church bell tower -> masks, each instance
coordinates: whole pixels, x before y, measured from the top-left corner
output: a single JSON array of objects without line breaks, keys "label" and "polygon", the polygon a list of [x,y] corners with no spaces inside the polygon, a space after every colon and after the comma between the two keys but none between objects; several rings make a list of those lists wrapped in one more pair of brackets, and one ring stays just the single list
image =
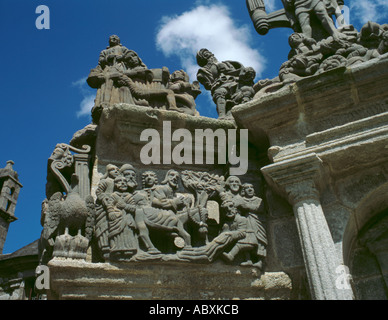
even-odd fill
[{"label": "church bell tower", "polygon": [[13,170],[13,166],[14,162],[9,159],[5,168],[0,169],[0,254],[2,254],[4,246],[10,223],[18,219],[14,216],[16,205],[20,190],[22,186],[18,179],[18,175],[16,171]]}]

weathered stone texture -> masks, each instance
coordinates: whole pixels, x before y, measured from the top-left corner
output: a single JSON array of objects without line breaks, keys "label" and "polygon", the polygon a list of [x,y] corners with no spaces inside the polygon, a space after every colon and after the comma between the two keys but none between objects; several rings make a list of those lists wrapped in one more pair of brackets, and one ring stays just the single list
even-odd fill
[{"label": "weathered stone texture", "polygon": [[54,259],[48,264],[52,273],[51,284],[51,298],[62,299],[129,299],[140,300],[145,299],[166,300],[170,299],[185,300],[202,300],[237,299],[286,300],[290,298],[292,288],[291,279],[283,272],[259,274],[255,269],[226,266],[221,264],[210,265],[154,263],[128,264],[123,263],[119,264],[93,263],[58,259]]}]

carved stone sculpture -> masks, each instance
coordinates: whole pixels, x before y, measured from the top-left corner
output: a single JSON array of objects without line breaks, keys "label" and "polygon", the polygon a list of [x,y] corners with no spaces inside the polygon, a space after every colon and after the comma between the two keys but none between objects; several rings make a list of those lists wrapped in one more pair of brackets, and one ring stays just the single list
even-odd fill
[{"label": "carved stone sculpture", "polygon": [[190,84],[187,74],[183,71],[170,75],[168,68],[164,67],[160,69],[148,69],[136,52],[125,47],[120,42],[120,38],[113,34],[109,39],[109,46],[100,53],[99,61],[97,67],[92,69],[88,77],[87,82],[91,87],[97,89],[97,93],[94,107],[92,111],[93,122],[98,123],[101,111],[105,107],[118,103],[125,103],[168,110],[172,110],[186,113],[192,115],[196,115],[195,104],[194,100],[200,92],[199,87],[196,83]]},{"label": "carved stone sculpture", "polygon": [[[205,172],[185,171],[180,173],[174,169],[168,170],[160,184],[156,172],[148,170],[141,174],[141,186],[138,190],[137,171],[131,164],[125,164],[120,167],[110,164],[106,167],[106,173],[101,179],[96,191],[96,212],[94,236],[97,240],[100,260],[105,261],[143,261],[150,260],[212,262],[222,256],[229,263],[237,263],[262,269],[265,256],[267,243],[265,223],[265,210],[261,199],[257,197],[251,184],[241,184],[239,177],[231,176],[225,182],[224,177]],[[217,201],[221,208],[219,223],[212,221],[214,227],[209,231],[208,200]],[[178,193],[180,180],[188,194]]]},{"label": "carved stone sculpture", "polygon": [[[40,264],[46,264],[51,258],[56,257],[78,259],[85,259],[93,231],[94,226],[95,206],[93,197],[89,195],[84,195],[80,190],[80,181],[86,177],[81,177],[82,172],[76,172],[78,160],[75,160],[70,150],[86,154],[91,150],[86,145],[83,150],[74,148],[65,144],[58,144],[48,161],[48,181],[46,191],[47,198],[42,202],[42,211],[41,222],[43,229],[39,244],[39,258]],[[72,173],[69,181],[65,173]],[[85,175],[89,174],[85,171]]]},{"label": "carved stone sculpture", "polygon": [[197,79],[205,88],[211,92],[213,100],[216,105],[219,119],[231,118],[231,109],[237,104],[249,101],[253,98],[254,92],[252,88],[254,84],[253,80],[255,79],[256,73],[252,67],[245,68],[241,63],[234,61],[227,61],[219,62],[214,55],[207,49],[202,49],[198,51],[196,58],[200,68],[197,73]]},{"label": "carved stone sculpture", "polygon": [[[351,25],[347,25],[342,14],[342,7],[345,1],[339,0],[282,0],[284,9],[267,14],[263,0],[246,0],[247,7],[252,21],[257,32],[262,35],[268,34],[269,29],[281,27],[291,28],[295,32],[288,38],[291,49],[287,61],[282,64],[279,71],[279,76],[273,79],[261,80],[253,86],[255,93],[254,99],[258,99],[266,93],[274,92],[285,86],[302,78],[319,74],[340,67],[348,67],[377,58],[388,52],[388,26],[370,22],[366,23],[359,32]],[[336,19],[337,24],[333,23]]]},{"label": "carved stone sculpture", "polygon": [[280,10],[267,14],[263,0],[246,0],[248,10],[255,28],[258,33],[262,35],[267,34],[270,29],[274,28],[283,27],[292,28],[295,32],[302,33],[308,38],[312,38],[318,41],[331,36],[335,38],[342,37],[336,28],[332,17],[335,16],[339,22],[343,21],[342,13],[340,8],[344,3],[340,0],[282,0],[284,8]]},{"label": "carved stone sculpture", "polygon": [[340,30],[341,36],[330,36],[319,41],[313,39],[308,37],[303,33],[294,32],[289,38],[289,42],[291,49],[287,61],[282,64],[277,78],[255,84],[254,88],[256,92],[255,98],[259,98],[263,93],[275,91],[287,84],[294,82],[305,77],[320,74],[333,69],[341,67],[350,67],[380,57],[388,52],[388,25],[381,25],[371,22],[369,22],[363,26],[360,32],[355,31],[351,25],[346,29]]}]

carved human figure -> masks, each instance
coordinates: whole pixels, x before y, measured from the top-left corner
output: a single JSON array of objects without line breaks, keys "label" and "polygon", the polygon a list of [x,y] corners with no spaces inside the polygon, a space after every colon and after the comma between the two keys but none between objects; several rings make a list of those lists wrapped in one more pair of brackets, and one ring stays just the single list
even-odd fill
[{"label": "carved human figure", "polygon": [[[183,223],[176,211],[172,210],[173,206],[167,205],[168,200],[161,196],[160,189],[157,197],[160,197],[155,200],[155,190],[159,188],[157,184],[158,180],[156,174],[152,171],[147,171],[142,174],[143,190],[138,191],[134,196],[135,204],[140,207],[146,224],[148,228],[155,229],[172,235],[173,236],[181,236],[185,243],[186,248],[191,246],[191,238],[184,228]],[[163,209],[161,206],[153,207],[154,203],[165,205]]]},{"label": "carved human figure", "polygon": [[[237,203],[237,208],[242,216],[247,217],[247,225],[248,229],[253,231],[253,234],[256,239],[255,244],[256,250],[247,253],[246,260],[243,264],[246,265],[253,265],[257,267],[262,268],[263,264],[263,260],[266,256],[267,239],[267,235],[265,223],[265,210],[264,205],[262,199],[256,196],[254,188],[252,184],[248,183],[244,183],[241,190],[242,200]],[[253,264],[252,259],[258,260]]]},{"label": "carved human figure", "polygon": [[185,113],[192,115],[196,115],[196,106],[195,99],[201,92],[198,81],[195,81],[192,83],[189,82],[189,77],[184,70],[175,70],[170,76],[168,84],[168,89],[172,90],[175,95],[176,105],[179,110]]},{"label": "carved human figure", "polygon": [[160,208],[174,211],[175,213],[189,205],[189,199],[182,196],[176,196],[176,192],[178,188],[178,184],[180,179],[179,173],[175,170],[171,169],[166,174],[165,178],[160,185],[156,186],[154,193],[154,197],[152,201],[153,206]]},{"label": "carved human figure", "polygon": [[137,252],[138,246],[137,240],[134,233],[136,226],[136,224],[133,216],[135,212],[135,207],[130,204],[130,194],[128,191],[127,179],[119,174],[114,180],[114,191],[106,201],[108,202],[106,206],[109,224],[109,234],[110,256],[111,259],[130,258]]},{"label": "carved human figure", "polygon": [[[146,85],[153,81],[154,77],[153,72],[146,67],[136,52],[130,50],[125,57],[124,64],[126,68],[122,74],[115,75],[118,85],[128,91],[128,92],[133,98],[133,103],[137,105],[152,106],[154,101],[158,100],[161,101],[165,101],[167,105],[167,109],[171,110],[180,111],[177,107],[176,102],[175,95],[172,90],[162,87],[152,87]],[[167,69],[163,69],[162,73],[168,73]]]},{"label": "carved human figure", "polygon": [[200,68],[197,73],[197,80],[204,86],[206,90],[210,90],[214,101],[217,107],[217,110],[220,120],[230,116],[230,110],[236,104],[233,101],[233,97],[239,88],[239,76],[244,67],[241,63],[234,61],[226,61],[220,62],[215,58],[214,54],[207,49],[202,49],[198,51],[196,58]]},{"label": "carved human figure", "polygon": [[101,179],[97,187],[96,192],[96,209],[95,226],[94,235],[97,240],[97,245],[105,259],[108,259],[109,250],[109,243],[108,234],[109,236],[108,220],[106,212],[106,207],[109,202],[110,196],[113,192],[115,187],[114,179],[119,176],[119,168],[116,166],[109,163],[106,167],[106,172]]},{"label": "carved human figure", "polygon": [[238,83],[238,89],[236,93],[232,96],[232,98],[235,104],[241,104],[249,101],[253,98],[255,94],[255,90],[253,89],[254,81],[256,74],[255,70],[251,67],[246,67],[248,68],[244,68],[240,71]]},{"label": "carved human figure", "polygon": [[[223,256],[227,261],[231,262],[235,260],[236,256],[240,253],[244,253],[247,255],[252,254],[257,248],[257,239],[251,226],[247,218],[243,216],[241,216],[235,205],[232,201],[227,201],[222,202],[221,208],[223,212],[224,219],[224,223],[221,230],[221,234],[226,233],[234,233],[237,240],[229,252],[223,252]],[[252,261],[248,260],[241,263],[241,265],[253,265]],[[262,264],[260,263],[255,265],[255,267],[261,268]]]},{"label": "carved human figure", "polygon": [[125,164],[120,168],[120,172],[126,179],[129,194],[127,198],[127,202],[133,206],[133,211],[135,219],[136,227],[139,233],[139,237],[146,248],[147,252],[151,254],[158,254],[161,252],[156,249],[149,236],[149,231],[145,221],[146,217],[144,212],[142,208],[143,205],[147,204],[146,198],[140,194],[138,194],[135,190],[137,186],[137,174],[135,168],[129,164]]},{"label": "carved human figure", "polygon": [[139,191],[139,194],[142,194],[148,201],[151,206],[152,202],[154,195],[153,195],[155,187],[158,185],[158,178],[155,172],[151,171],[144,171],[142,175],[142,190]]},{"label": "carved human figure", "polygon": [[335,38],[340,38],[340,33],[336,28],[333,21],[328,12],[328,8],[327,4],[332,7],[332,4],[325,0],[283,0],[286,12],[294,11],[293,12],[300,26],[302,32],[305,36],[309,38],[313,38],[313,29],[311,23],[311,15],[315,15],[321,24],[324,30],[331,36]]},{"label": "carved human figure", "polygon": [[222,201],[224,201],[228,200],[233,202],[236,198],[236,197],[240,197],[241,185],[242,187],[241,180],[236,176],[231,176],[226,179],[224,189],[220,194],[220,197]]},{"label": "carved human figure", "polygon": [[129,49],[121,45],[119,36],[113,35],[109,39],[109,45],[106,49],[101,51],[97,67],[92,69],[88,77],[87,82],[91,87],[97,89],[97,93],[95,101],[95,109],[99,109],[107,105],[121,102],[128,103],[134,103],[133,99],[128,89],[117,85],[117,81],[127,68],[125,60],[130,53]]},{"label": "carved human figure", "polygon": [[289,79],[293,79],[314,74],[319,68],[320,63],[323,59],[323,55],[320,49],[319,45],[317,45],[315,41],[311,41],[311,38],[307,38],[304,34],[300,33],[292,33],[289,38],[289,43],[291,50],[288,57],[290,59],[281,66],[279,75],[282,81]]}]

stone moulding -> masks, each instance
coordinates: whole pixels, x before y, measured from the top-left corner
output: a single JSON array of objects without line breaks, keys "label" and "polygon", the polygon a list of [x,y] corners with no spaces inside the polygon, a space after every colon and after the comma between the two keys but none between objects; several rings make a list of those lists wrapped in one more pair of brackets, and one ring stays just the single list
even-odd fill
[{"label": "stone moulding", "polygon": [[[349,154],[359,155],[360,146],[386,154],[385,142],[387,135],[386,121],[388,109],[388,95],[385,89],[388,78],[388,54],[378,58],[350,68],[339,68],[320,75],[308,77],[278,91],[236,107],[232,111],[238,125],[249,130],[254,135],[263,140],[267,138],[270,144],[268,156],[274,163],[315,153],[330,167],[333,173],[339,174],[345,170],[353,170],[343,166],[345,160],[350,158]],[[369,161],[362,159],[353,165],[360,165]]]},{"label": "stone moulding", "polygon": [[278,272],[259,274],[255,269],[226,266],[221,264],[209,265],[202,265],[183,263],[146,263],[132,264],[122,263],[118,264],[96,263],[57,258],[50,261],[48,265],[50,269],[50,299],[92,300],[103,299],[132,300],[195,300],[246,299],[269,300],[288,300],[291,296],[292,286],[291,279],[284,272]]}]

